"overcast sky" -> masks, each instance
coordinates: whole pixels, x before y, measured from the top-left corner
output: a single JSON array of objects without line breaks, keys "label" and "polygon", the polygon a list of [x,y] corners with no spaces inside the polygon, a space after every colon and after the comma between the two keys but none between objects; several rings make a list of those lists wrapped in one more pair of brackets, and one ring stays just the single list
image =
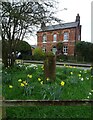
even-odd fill
[{"label": "overcast sky", "polygon": [[[61,19],[65,21],[63,22],[74,22],[76,18],[77,13],[79,13],[80,17],[80,24],[82,25],[81,36],[82,41],[86,41],[91,42],[91,3],[93,0],[58,0],[59,4],[57,5],[58,7],[58,9],[57,9],[59,12],[56,13],[56,16]],[[36,39],[34,36],[33,40],[31,40],[30,44],[36,44],[36,40],[34,39]],[[62,9],[66,8],[67,8],[67,10],[63,10]],[[60,11],[61,9],[62,11]]]},{"label": "overcast sky", "polygon": [[93,0],[57,0],[60,2],[59,7],[60,9],[65,7],[66,8],[69,10],[60,11],[57,16],[60,18],[61,18],[66,22],[71,22],[75,21],[75,19],[78,12],[80,16],[80,22],[82,26],[81,37],[82,41],[87,41],[91,42],[91,3]]},{"label": "overcast sky", "polygon": [[[81,39],[82,41],[86,41],[91,42],[91,3],[93,0],[57,0],[59,3],[57,6],[58,9],[56,10],[60,12],[58,12],[56,14],[56,16],[61,19],[65,21],[63,22],[74,22],[76,18],[76,16],[79,12],[80,18],[80,24],[82,25],[81,34]],[[35,35],[32,39],[31,37],[31,39],[29,38],[27,38],[31,40],[29,40],[30,45],[31,44],[35,44],[37,43],[37,39]],[[67,8],[67,10],[63,10],[65,8]],[[19,0],[22,1],[26,1],[24,0]],[[31,0],[26,0],[29,1]],[[39,0],[35,0],[37,1]],[[60,11],[61,9],[62,11]]]}]

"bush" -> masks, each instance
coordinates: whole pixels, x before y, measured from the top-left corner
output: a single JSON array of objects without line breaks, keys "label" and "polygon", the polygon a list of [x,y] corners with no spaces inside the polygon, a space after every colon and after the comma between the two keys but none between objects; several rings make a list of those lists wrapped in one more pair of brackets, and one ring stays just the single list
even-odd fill
[{"label": "bush", "polygon": [[80,41],[82,42],[78,42],[76,45],[76,50],[77,58],[78,58],[82,57],[83,59],[83,61],[90,62],[92,62],[93,60],[93,56],[92,58],[93,54],[92,56],[93,52],[93,43],[86,42],[84,41]]},{"label": "bush", "polygon": [[66,55],[59,55],[58,57],[57,55],[57,59],[56,57],[57,61],[61,62],[62,61],[67,61],[68,60],[68,56]]},{"label": "bush", "polygon": [[44,60],[45,56],[45,54],[42,50],[41,48],[35,48],[34,52],[32,56],[32,60]]}]

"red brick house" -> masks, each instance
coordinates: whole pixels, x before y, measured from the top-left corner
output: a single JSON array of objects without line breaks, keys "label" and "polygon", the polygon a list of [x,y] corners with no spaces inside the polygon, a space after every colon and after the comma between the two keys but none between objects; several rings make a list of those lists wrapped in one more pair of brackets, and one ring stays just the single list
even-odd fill
[{"label": "red brick house", "polygon": [[46,26],[40,27],[43,29],[40,29],[37,33],[37,46],[41,48],[45,51],[48,52],[46,51],[51,51],[56,52],[56,45],[58,42],[62,42],[63,44],[63,53],[67,55],[74,55],[75,53],[75,46],[76,42],[81,40],[81,31],[80,18],[79,14],[77,14],[75,22],[71,22],[67,23],[54,25],[50,26]]}]

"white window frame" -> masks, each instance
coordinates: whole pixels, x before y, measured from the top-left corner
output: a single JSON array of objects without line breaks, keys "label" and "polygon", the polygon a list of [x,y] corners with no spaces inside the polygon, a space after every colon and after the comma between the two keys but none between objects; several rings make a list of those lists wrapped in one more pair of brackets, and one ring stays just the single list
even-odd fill
[{"label": "white window frame", "polygon": [[57,34],[54,34],[53,37],[53,42],[57,42]]},{"label": "white window frame", "polygon": [[42,38],[43,43],[46,43],[47,41],[47,37],[45,33]]},{"label": "white window frame", "polygon": [[46,52],[46,48],[44,47],[41,49],[45,52]]},{"label": "white window frame", "polygon": [[56,49],[55,45],[52,49],[53,54],[55,55],[57,51],[57,47]]},{"label": "white window frame", "polygon": [[69,37],[69,32],[64,32],[64,41],[68,41]]},{"label": "white window frame", "polygon": [[68,46],[63,46],[63,52],[66,56],[68,53]]}]

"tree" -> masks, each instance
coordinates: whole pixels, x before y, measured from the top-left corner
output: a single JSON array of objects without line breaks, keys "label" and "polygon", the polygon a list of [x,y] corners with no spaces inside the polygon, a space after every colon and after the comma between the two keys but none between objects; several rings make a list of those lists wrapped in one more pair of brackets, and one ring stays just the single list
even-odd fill
[{"label": "tree", "polygon": [[[20,41],[17,43],[16,52],[17,53],[19,53],[20,51],[21,55],[21,59],[31,59],[32,52],[31,47],[26,41]],[[19,56],[19,58],[20,58],[20,57]]]},{"label": "tree", "polygon": [[63,44],[64,43],[61,42],[57,43],[56,47],[57,49],[57,56],[60,55],[62,55],[63,51]]},{"label": "tree", "polygon": [[88,42],[82,41],[80,43],[79,41],[76,45],[76,52],[77,56],[82,56],[85,61],[92,62],[93,60],[93,54],[92,56],[93,52],[93,44]]},{"label": "tree", "polygon": [[[3,2],[2,5],[2,10],[1,8],[2,16],[1,14],[2,22],[2,41],[3,53],[6,53],[2,55],[3,61],[3,62],[5,66],[10,66],[10,67],[14,65],[16,50],[15,52],[17,45],[18,41],[23,40],[30,33],[31,36],[33,32],[35,27],[40,27],[43,23],[47,24],[46,23],[52,22],[52,20],[54,20],[58,21],[60,20],[53,16],[54,12],[50,10],[54,7],[53,6],[52,2],[47,1],[49,2],[47,2],[40,3],[36,2],[11,2],[13,3],[7,2]],[[13,53],[15,54],[12,54]]]}]

